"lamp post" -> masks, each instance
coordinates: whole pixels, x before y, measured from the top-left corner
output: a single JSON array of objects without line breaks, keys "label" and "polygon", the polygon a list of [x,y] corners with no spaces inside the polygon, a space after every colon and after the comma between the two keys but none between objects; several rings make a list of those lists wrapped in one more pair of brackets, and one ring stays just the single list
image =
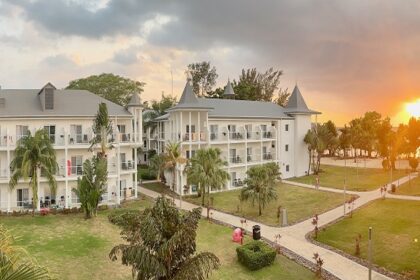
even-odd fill
[{"label": "lamp post", "polygon": [[368,236],[368,252],[369,270],[368,279],[371,280],[372,278],[372,227],[369,227]]}]

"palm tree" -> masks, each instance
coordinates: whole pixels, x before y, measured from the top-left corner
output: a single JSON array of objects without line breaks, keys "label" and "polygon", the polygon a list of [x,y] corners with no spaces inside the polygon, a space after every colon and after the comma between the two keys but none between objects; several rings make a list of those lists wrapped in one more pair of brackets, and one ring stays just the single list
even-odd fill
[{"label": "palm tree", "polygon": [[[316,149],[316,136],[313,129],[310,130],[309,129],[304,138],[304,143],[307,144],[309,156],[308,170],[307,175],[310,175],[311,163],[314,157],[313,154]],[[314,169],[314,164],[312,164],[312,165]]]},{"label": "palm tree", "polygon": [[221,159],[221,153],[220,149],[216,148],[210,148],[206,149],[202,149],[198,150],[192,159],[191,159],[187,169],[187,179],[189,184],[194,184],[200,186],[199,191],[201,195],[202,201],[202,206],[204,206],[205,198],[207,193],[207,218],[209,218],[210,196],[210,191],[222,188],[230,177],[228,173],[222,168],[228,164]]},{"label": "palm tree", "polygon": [[207,252],[196,253],[196,232],[201,215],[201,208],[197,208],[183,214],[167,199],[163,197],[159,197],[152,208],[148,208],[143,212],[128,212],[115,219],[116,224],[122,228],[122,236],[128,243],[121,244],[114,247],[109,254],[111,260],[115,261],[120,255],[123,264],[132,267],[133,278],[140,280],[147,279],[170,280],[180,280],[184,279],[197,280],[203,280],[207,278],[212,269],[217,269],[220,265],[219,259],[213,253]]},{"label": "palm tree", "polygon": [[275,163],[270,163],[259,166],[254,166],[247,170],[247,179],[244,180],[247,185],[242,191],[240,197],[241,201],[251,200],[254,206],[256,201],[258,203],[259,215],[260,217],[262,214],[262,209],[270,202],[277,199],[277,193],[275,187],[276,180],[279,176],[278,165]]},{"label": "palm tree", "polygon": [[36,263],[28,254],[24,249],[13,244],[15,240],[13,237],[1,224],[0,226],[0,279],[5,280],[48,280],[53,279],[49,274],[47,269],[36,264]]},{"label": "palm tree", "polygon": [[165,147],[165,160],[166,164],[165,168],[171,171],[172,171],[172,189],[175,193],[176,175],[176,168],[178,164],[185,164],[188,160],[182,156],[181,149],[181,144],[178,142],[168,142]]},{"label": "palm tree", "polygon": [[99,145],[100,149],[100,152],[98,152],[98,158],[105,158],[108,150],[113,148],[112,141],[113,130],[112,127],[112,123],[109,117],[106,103],[99,103],[99,108],[95,118],[94,123],[92,128],[94,135],[90,142],[91,146],[88,148],[91,152],[95,146]]},{"label": "palm tree", "polygon": [[92,214],[96,216],[97,208],[99,204],[101,197],[105,192],[105,186],[107,182],[107,161],[103,158],[95,157],[91,160],[86,160],[83,165],[83,174],[82,179],[78,178],[77,188],[74,188],[73,191],[79,198],[81,206],[85,213],[85,218],[88,219],[92,217]]},{"label": "palm tree", "polygon": [[160,154],[158,155],[154,155],[149,161],[149,169],[155,172],[156,174],[156,178],[157,180],[161,180],[164,176],[163,174],[163,170],[164,170],[166,165],[165,156],[164,154]]},{"label": "palm tree", "polygon": [[28,180],[30,177],[29,185],[32,190],[33,200],[33,216],[35,211],[35,204],[39,210],[38,192],[40,184],[40,177],[45,176],[49,184],[52,194],[55,193],[57,185],[54,175],[56,174],[58,167],[56,160],[56,154],[48,134],[45,130],[41,129],[36,131],[33,137],[29,131],[27,136],[23,137],[17,142],[17,146],[15,150],[15,157],[11,162],[10,167],[12,174],[9,183],[10,188],[14,189],[20,179]]}]

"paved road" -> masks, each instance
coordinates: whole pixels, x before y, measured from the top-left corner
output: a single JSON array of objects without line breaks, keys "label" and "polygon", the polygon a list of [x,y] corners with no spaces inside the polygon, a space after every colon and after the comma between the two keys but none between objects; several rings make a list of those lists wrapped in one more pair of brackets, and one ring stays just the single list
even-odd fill
[{"label": "paved road", "polygon": [[[257,222],[248,220],[247,230],[251,230],[252,226],[256,224],[260,224],[262,236],[274,242],[276,234],[281,234],[280,244],[309,261],[313,262],[312,257],[315,252],[319,253],[324,262],[323,268],[339,278],[345,280],[349,280],[368,279],[368,268],[365,267],[339,254],[313,244],[306,240],[305,236],[308,232],[313,231],[312,218],[294,225],[280,228],[268,226]],[[375,199],[379,199],[381,195],[379,190],[367,192],[346,192],[350,194],[355,194],[359,196],[354,205],[354,210]],[[236,216],[218,211],[212,209],[212,218],[214,219],[236,227],[241,227],[241,217]],[[319,226],[325,225],[342,217],[345,209],[341,206],[319,215]],[[157,198],[160,194],[156,192],[140,187],[139,191],[144,194],[153,198]],[[371,278],[376,280],[383,279],[392,279],[373,270]],[[196,205],[183,201],[181,205],[183,210],[190,210],[197,207]],[[287,181],[288,184],[314,189],[314,186]],[[341,190],[321,187],[320,190],[343,193]],[[405,199],[406,196],[391,195],[387,194],[387,197]],[[400,178],[400,183],[406,182],[408,177]],[[407,197],[411,200],[420,200],[420,197]],[[180,206],[180,202],[177,198],[175,201],[176,205]],[[206,216],[206,211],[204,208],[202,215]]]}]

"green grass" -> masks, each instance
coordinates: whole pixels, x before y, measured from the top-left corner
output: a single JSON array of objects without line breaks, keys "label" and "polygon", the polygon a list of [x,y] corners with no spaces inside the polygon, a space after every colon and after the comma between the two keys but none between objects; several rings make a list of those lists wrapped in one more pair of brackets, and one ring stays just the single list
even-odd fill
[{"label": "green grass", "polygon": [[[309,218],[315,214],[320,214],[342,204],[344,199],[342,194],[314,190],[301,187],[292,186],[285,184],[278,184],[277,189],[278,198],[277,201],[273,201],[269,204],[263,210],[262,216],[258,216],[258,207],[250,202],[242,202],[242,211],[240,211],[241,205],[238,198],[241,190],[228,191],[210,194],[213,198],[213,208],[257,221],[268,225],[279,226],[279,218],[277,218],[278,207],[281,206],[287,209],[288,223],[292,224],[305,219]],[[196,196],[185,197],[186,201],[197,204],[201,204],[201,199]]]},{"label": "green grass", "polygon": [[[108,222],[107,215],[113,211],[123,211],[127,209],[143,209],[154,204],[150,199],[141,199],[137,201],[125,203],[123,208],[99,212],[98,217],[90,220],[84,220],[82,214],[56,215],[42,216],[1,217],[0,222],[14,233],[19,239],[18,244],[27,249],[42,265],[47,266],[54,275],[59,279],[131,279],[131,268],[122,265],[120,261],[110,262],[108,255],[112,247],[123,242],[119,235],[120,229]],[[232,228],[213,224],[203,220],[199,225],[197,240],[198,251],[211,251],[219,257],[222,265],[220,269],[212,274],[211,279],[313,279],[313,274],[305,268],[282,256],[278,256],[275,264],[257,272],[251,272],[237,262],[236,249],[237,244],[231,241]]]},{"label": "green grass", "polygon": [[[208,251],[212,252],[218,256],[221,262],[222,267],[218,270],[213,272],[210,279],[215,280],[221,279],[226,280],[234,279],[241,280],[264,279],[268,280],[287,279],[315,279],[313,273],[283,256],[277,256],[274,264],[258,271],[250,271],[245,267],[240,264],[237,260],[236,251],[236,247],[240,245],[231,241],[231,237],[233,229],[223,226],[215,224],[202,220],[198,230],[197,243],[198,251]],[[245,243],[253,238],[249,236],[245,236]]]},{"label": "green grass", "polygon": [[[355,238],[358,234],[362,234],[361,249],[361,257],[366,259],[368,251],[368,239],[367,235],[369,226],[373,227],[373,262],[390,270],[400,273],[407,271],[416,271],[416,279],[420,279],[420,201],[408,201],[389,199],[384,200],[378,200],[369,205],[354,212],[353,217],[344,219],[320,232],[318,241],[322,242],[351,254],[355,254]],[[414,239],[418,240],[417,244]]]},{"label": "green grass", "polygon": [[420,176],[417,176],[417,177],[413,179],[409,182],[407,182],[399,186],[396,190],[395,194],[404,195],[420,196]]},{"label": "green grass", "polygon": [[[346,178],[346,186],[347,190],[358,191],[367,191],[376,189],[390,182],[390,172],[382,169],[364,168],[357,168],[325,165],[321,165],[322,172],[319,175],[320,186],[339,189],[343,189],[344,182],[344,178]],[[314,185],[316,181],[316,175],[311,175],[288,179],[289,180],[302,183]],[[406,170],[393,170],[393,180],[395,180],[406,175]]]},{"label": "green grass", "polygon": [[179,196],[171,190],[170,187],[167,186],[162,183],[146,183],[148,184],[143,184],[142,187],[160,193],[172,196],[174,196],[172,195]]}]

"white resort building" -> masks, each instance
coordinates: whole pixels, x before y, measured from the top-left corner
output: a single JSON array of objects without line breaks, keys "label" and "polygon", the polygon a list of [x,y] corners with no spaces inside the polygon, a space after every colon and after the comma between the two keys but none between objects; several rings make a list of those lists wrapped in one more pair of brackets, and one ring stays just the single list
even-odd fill
[{"label": "white resort building", "polygon": [[33,133],[40,128],[46,129],[56,151],[58,167],[57,182],[57,191],[55,195],[51,193],[49,186],[42,176],[38,195],[39,199],[43,204],[69,208],[78,206],[78,199],[71,190],[77,186],[77,180],[82,174],[84,160],[92,158],[96,151],[89,152],[90,142],[93,136],[92,127],[94,118],[101,102],[106,102],[113,125],[113,142],[114,148],[108,151],[108,180],[107,191],[102,198],[102,203],[113,204],[119,204],[121,200],[137,196],[137,148],[142,146],[142,107],[139,95],[135,92],[126,108],[113,103],[85,90],[58,90],[49,83],[41,89],[29,90],[12,90],[4,89],[0,90],[0,211],[12,211],[16,209],[32,208],[32,192],[27,182],[22,181],[12,190],[8,187],[11,174],[9,166],[14,156],[17,141],[29,133]]},{"label": "white resort building", "polygon": [[[222,156],[228,164],[226,168],[232,179],[225,186],[226,190],[242,187],[246,174],[247,169],[254,165],[258,165],[270,162],[275,162],[279,165],[282,179],[297,176],[302,176],[307,173],[309,157],[307,147],[303,140],[306,133],[311,127],[311,116],[319,113],[308,108],[297,86],[294,89],[286,107],[282,107],[270,102],[235,100],[235,94],[230,81],[226,85],[223,99],[213,99],[198,97],[193,93],[192,86],[187,82],[179,102],[164,115],[155,119],[157,127],[152,134],[150,130],[145,131],[143,148],[145,152],[141,157],[141,161],[147,161],[147,151],[156,150],[158,154],[163,152],[167,142],[181,142],[183,156],[189,158],[193,156],[196,150],[206,147],[218,147],[222,152]],[[196,192],[195,186],[187,187],[187,180],[184,170],[184,166],[177,166],[175,182],[177,194],[184,188],[183,195]],[[172,185],[173,175],[168,171],[165,175],[167,185]]]}]

